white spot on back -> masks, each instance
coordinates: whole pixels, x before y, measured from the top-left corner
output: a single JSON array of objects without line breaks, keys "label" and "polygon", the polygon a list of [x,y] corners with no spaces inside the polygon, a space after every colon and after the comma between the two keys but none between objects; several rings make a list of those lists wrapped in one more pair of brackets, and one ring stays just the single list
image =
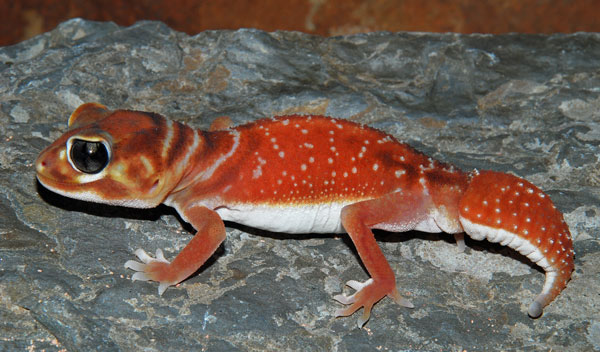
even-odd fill
[{"label": "white spot on back", "polygon": [[252,178],[254,179],[258,179],[261,175],[262,177],[262,168],[259,164],[253,171],[253,175]]}]

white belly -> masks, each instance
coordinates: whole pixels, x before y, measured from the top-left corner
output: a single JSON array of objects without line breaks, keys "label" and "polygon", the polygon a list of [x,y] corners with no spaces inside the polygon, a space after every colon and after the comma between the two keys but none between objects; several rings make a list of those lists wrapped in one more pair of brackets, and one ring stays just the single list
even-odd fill
[{"label": "white belly", "polygon": [[341,224],[340,215],[342,209],[345,203],[328,203],[330,204],[286,206],[268,205],[232,205],[225,207],[217,208],[215,211],[220,215],[223,220],[231,221],[248,226],[275,232],[294,233],[341,233],[345,232]]}]

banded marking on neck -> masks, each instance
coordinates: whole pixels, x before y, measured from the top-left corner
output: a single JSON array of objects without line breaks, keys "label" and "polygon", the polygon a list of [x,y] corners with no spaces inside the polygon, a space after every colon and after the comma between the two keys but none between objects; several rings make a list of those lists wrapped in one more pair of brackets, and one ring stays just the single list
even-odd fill
[{"label": "banded marking on neck", "polygon": [[240,132],[236,130],[229,132],[229,135],[233,136],[233,144],[230,150],[226,153],[222,155],[211,165],[203,172],[201,176],[198,180],[201,181],[205,181],[211,178],[216,170],[236,152],[239,146],[240,142]]},{"label": "banded marking on neck", "polygon": [[174,133],[173,128],[174,130],[174,122],[170,120],[164,120],[166,132],[165,134],[165,138],[163,142],[161,155],[163,159],[166,159],[171,148],[172,141],[173,139]]}]

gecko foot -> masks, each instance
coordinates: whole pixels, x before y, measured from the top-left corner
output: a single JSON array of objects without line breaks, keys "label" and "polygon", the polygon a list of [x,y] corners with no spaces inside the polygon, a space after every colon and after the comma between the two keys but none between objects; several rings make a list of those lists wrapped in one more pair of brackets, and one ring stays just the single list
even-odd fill
[{"label": "gecko foot", "polygon": [[169,286],[177,284],[178,283],[168,279],[170,275],[171,271],[169,267],[170,263],[164,256],[163,251],[157,248],[155,258],[149,255],[143,249],[137,249],[134,253],[142,263],[132,260],[128,260],[124,265],[125,267],[136,271],[132,276],[133,281],[139,280],[142,281],[155,281],[159,282],[158,292],[161,296]]},{"label": "gecko foot", "polygon": [[415,307],[410,301],[400,296],[397,291],[394,283],[385,286],[372,278],[362,283],[354,280],[350,280],[346,284],[357,292],[349,296],[341,294],[333,297],[338,302],[349,306],[345,308],[339,309],[334,313],[336,317],[351,315],[362,307],[364,308],[362,316],[358,320],[357,324],[360,329],[369,319],[372,306],[387,295],[400,305],[410,308]]}]

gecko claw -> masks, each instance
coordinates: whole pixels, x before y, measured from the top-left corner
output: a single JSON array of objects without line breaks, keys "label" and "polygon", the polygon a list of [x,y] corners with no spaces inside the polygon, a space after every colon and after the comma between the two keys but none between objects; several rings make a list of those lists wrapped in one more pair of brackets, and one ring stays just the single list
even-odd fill
[{"label": "gecko claw", "polygon": [[400,296],[397,297],[393,300],[399,305],[407,308],[411,308],[411,309],[415,307],[410,300]]},{"label": "gecko claw", "polygon": [[158,292],[159,296],[163,296],[162,295],[170,285],[171,284],[165,283],[160,283],[158,287]]}]

